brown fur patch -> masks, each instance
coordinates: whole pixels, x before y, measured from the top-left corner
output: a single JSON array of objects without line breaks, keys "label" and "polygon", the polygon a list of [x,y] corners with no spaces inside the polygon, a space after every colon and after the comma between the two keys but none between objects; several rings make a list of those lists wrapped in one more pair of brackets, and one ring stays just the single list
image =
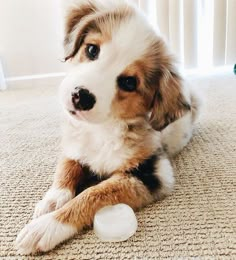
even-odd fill
[{"label": "brown fur patch", "polygon": [[133,118],[141,116],[145,116],[150,107],[150,98],[148,98],[148,92],[146,87],[145,76],[147,69],[145,65],[145,62],[141,60],[137,60],[132,64],[127,67],[121,74],[123,76],[129,76],[136,77],[138,83],[137,90],[133,92],[128,92],[121,90],[117,87],[117,92],[115,97],[112,103],[112,108],[113,112],[116,116],[120,118],[125,119]]},{"label": "brown fur patch", "polygon": [[78,183],[83,179],[83,175],[82,168],[79,162],[65,158],[58,163],[56,172],[54,177],[54,181],[53,185],[57,187],[58,188],[65,188],[69,189],[74,193],[75,193]]},{"label": "brown fur patch", "polygon": [[60,189],[66,188],[72,191],[72,193],[77,194],[81,193],[81,192],[89,187],[97,184],[103,180],[92,172],[90,170],[86,165],[82,165],[77,161],[65,158],[58,163],[56,172],[54,176],[54,181],[53,186]]},{"label": "brown fur patch", "polygon": [[124,23],[133,13],[133,11],[130,7],[126,6],[122,7],[124,8],[120,7],[121,8],[114,10],[116,11],[111,11],[99,14],[99,12],[97,16],[94,20],[94,22],[99,30],[106,39],[111,39],[112,36],[119,27],[122,22]]},{"label": "brown fur patch", "polygon": [[145,115],[147,111],[147,104],[145,103],[145,99],[138,93],[137,92],[129,93],[126,92],[121,90],[117,90],[117,94],[112,103],[112,110],[114,115],[119,118],[126,119],[134,118],[140,116],[145,116]]},{"label": "brown fur patch", "polygon": [[102,182],[95,186],[91,187],[87,189],[79,195],[69,202],[62,208],[55,212],[56,218],[58,221],[75,226],[80,230],[88,226],[92,225],[95,213],[100,209],[105,206],[112,205],[119,203],[124,203],[129,205],[135,210],[144,206],[148,204],[153,201],[152,196],[144,185],[134,177],[130,177],[124,174],[118,173],[107,180]]},{"label": "brown fur patch", "polygon": [[96,12],[96,7],[91,3],[87,4],[84,4],[82,5],[78,8],[74,8],[69,11],[66,18],[66,34],[67,34],[71,33],[74,28],[81,20],[82,19],[87,16],[95,12]]}]

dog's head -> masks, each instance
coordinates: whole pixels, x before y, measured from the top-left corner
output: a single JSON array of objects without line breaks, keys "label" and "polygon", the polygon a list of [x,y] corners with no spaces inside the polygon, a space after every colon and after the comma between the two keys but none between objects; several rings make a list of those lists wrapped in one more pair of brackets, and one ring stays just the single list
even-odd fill
[{"label": "dog's head", "polygon": [[79,120],[85,120],[92,123],[102,123],[110,118],[129,119],[140,117],[149,117],[152,124],[156,129],[160,130],[170,123],[182,116],[190,108],[182,93],[181,79],[174,67],[172,58],[162,38],[156,33],[137,9],[123,0],[91,0],[87,1],[79,0],[75,6],[70,9],[66,18],[66,31],[65,42],[66,60],[71,63],[72,67],[70,72],[61,85],[61,97],[64,108],[75,118]]}]

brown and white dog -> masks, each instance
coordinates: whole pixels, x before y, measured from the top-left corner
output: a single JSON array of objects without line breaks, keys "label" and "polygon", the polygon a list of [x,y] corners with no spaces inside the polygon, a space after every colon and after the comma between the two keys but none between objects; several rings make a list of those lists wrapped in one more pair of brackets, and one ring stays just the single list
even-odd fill
[{"label": "brown and white dog", "polygon": [[136,7],[124,0],[81,0],[74,3],[73,7],[69,10],[66,20],[66,31],[65,42],[66,60],[71,63],[71,70],[62,83],[60,89],[60,97],[63,109],[65,113],[62,143],[62,151],[63,157],[58,165],[53,184],[43,199],[36,206],[34,218],[19,234],[16,241],[16,245],[21,255],[50,250],[63,241],[75,235],[84,228],[92,225],[94,215],[101,207],[118,203],[126,203],[136,210],[167,195],[172,191],[174,183],[174,174],[169,158],[178,152],[188,143],[192,134],[193,124],[198,113],[199,102],[192,90],[184,84],[174,64],[174,60],[161,36],[150,26],[143,15]]}]

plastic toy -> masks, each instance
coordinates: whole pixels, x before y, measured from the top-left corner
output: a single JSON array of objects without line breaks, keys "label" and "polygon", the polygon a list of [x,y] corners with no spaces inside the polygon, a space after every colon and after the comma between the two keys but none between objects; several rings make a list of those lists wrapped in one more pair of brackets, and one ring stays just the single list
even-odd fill
[{"label": "plastic toy", "polygon": [[136,217],[132,208],[125,204],[117,204],[113,206],[107,206],[101,209],[95,214],[94,223],[94,231],[97,236],[103,241],[110,242],[117,242],[124,241],[134,235],[136,231],[138,226]]}]

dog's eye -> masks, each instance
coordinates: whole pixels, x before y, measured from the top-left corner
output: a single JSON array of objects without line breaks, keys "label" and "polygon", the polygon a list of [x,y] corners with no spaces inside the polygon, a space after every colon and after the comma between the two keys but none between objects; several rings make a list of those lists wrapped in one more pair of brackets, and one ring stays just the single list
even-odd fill
[{"label": "dog's eye", "polygon": [[86,47],[85,51],[87,56],[90,60],[96,60],[98,57],[100,50],[99,46],[92,44],[88,44]]},{"label": "dog's eye", "polygon": [[131,92],[136,90],[137,86],[137,78],[135,77],[130,76],[126,77],[124,76],[120,76],[117,81],[118,83],[119,88],[125,91]]}]

